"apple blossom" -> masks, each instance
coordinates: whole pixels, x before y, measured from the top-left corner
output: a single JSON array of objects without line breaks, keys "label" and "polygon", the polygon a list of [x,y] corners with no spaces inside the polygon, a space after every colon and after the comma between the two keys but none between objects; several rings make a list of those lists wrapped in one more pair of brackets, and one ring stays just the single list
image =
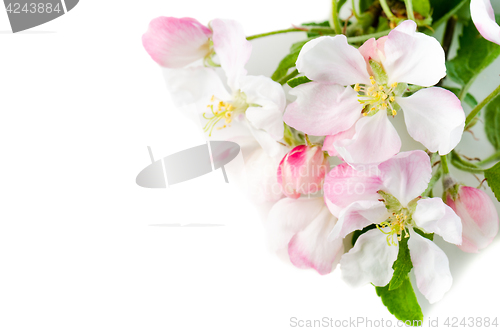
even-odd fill
[{"label": "apple blossom", "polygon": [[452,283],[448,260],[444,252],[430,240],[417,233],[415,229],[440,235],[445,241],[458,245],[462,243],[462,226],[460,219],[450,207],[444,204],[440,198],[423,198],[419,195],[426,189],[432,174],[430,160],[427,154],[421,150],[401,153],[375,167],[358,171],[343,164],[333,168],[326,178],[324,186],[325,200],[333,215],[338,216],[338,221],[328,238],[337,240],[356,230],[360,230],[372,224],[376,224],[377,228],[368,231],[359,237],[354,247],[341,258],[340,265],[343,280],[356,287],[372,282],[375,286],[386,286],[393,276],[393,264],[398,255],[399,243],[403,237],[408,239],[408,245],[418,287],[424,296],[432,303],[441,299],[450,288]]},{"label": "apple blossom", "polygon": [[452,92],[438,87],[424,88],[407,97],[402,96],[407,90],[407,84],[416,84],[422,86],[433,86],[446,74],[444,52],[437,40],[416,31],[416,24],[412,21],[404,21],[386,36],[379,39],[369,39],[358,49],[348,44],[345,35],[319,37],[306,43],[300,53],[296,64],[299,71],[313,81],[300,85],[289,91],[298,98],[287,107],[283,120],[289,125],[310,135],[328,135],[324,148],[332,155],[338,154],[350,165],[381,163],[399,152],[401,145],[400,137],[386,115],[395,116],[403,108],[409,134],[432,152],[438,152],[442,155],[449,153],[460,141],[464,127],[465,117],[460,101]]},{"label": "apple blossom", "polygon": [[461,219],[463,231],[462,234],[462,245],[458,247],[466,252],[475,253],[489,245],[497,234],[499,229],[499,218],[497,212],[493,203],[489,196],[482,190],[467,186],[460,186],[455,199],[450,192],[447,195],[447,199],[446,203],[452,208]]},{"label": "apple blossom", "polygon": [[320,146],[316,145],[311,146],[301,145],[292,149],[289,153],[285,155],[281,161],[277,172],[278,182],[283,189],[284,194],[291,198],[297,199],[302,194],[309,194],[317,192],[321,189],[325,175],[330,167],[329,162]]},{"label": "apple blossom", "polygon": [[285,198],[279,201],[274,205],[269,213],[267,223],[267,227],[269,231],[269,237],[272,248],[277,251],[285,248],[291,261],[297,268],[311,268],[316,270],[319,274],[324,275],[330,273],[336,266],[343,253],[343,244],[342,239],[331,241],[328,240],[328,235],[336,224],[337,218],[331,214],[326,206],[322,197],[316,198],[310,198],[302,197],[297,199]]},{"label": "apple blossom", "polygon": [[500,45],[500,26],[496,23],[495,18],[495,14],[491,4],[490,0],[471,0],[470,7],[471,17],[477,29],[482,36],[486,39],[492,42]]}]

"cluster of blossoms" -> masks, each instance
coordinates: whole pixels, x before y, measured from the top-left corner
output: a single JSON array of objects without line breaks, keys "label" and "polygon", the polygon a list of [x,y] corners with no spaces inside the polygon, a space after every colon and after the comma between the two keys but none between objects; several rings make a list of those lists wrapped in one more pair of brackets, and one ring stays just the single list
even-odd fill
[{"label": "cluster of blossoms", "polygon": [[[394,265],[401,249],[408,249],[418,289],[432,303],[440,300],[451,287],[452,281],[447,255],[430,239],[433,233],[466,252],[477,252],[489,245],[498,232],[499,220],[493,203],[486,193],[480,189],[458,184],[445,172],[443,199],[431,196],[434,157],[446,163],[446,156],[460,143],[466,121],[461,102],[452,91],[435,85],[446,76],[445,53],[437,39],[417,31],[417,24],[411,20],[403,20],[384,37],[367,39],[359,48],[350,45],[345,35],[320,36],[305,43],[296,60],[296,70],[308,80],[286,92],[296,99],[287,104],[284,87],[268,77],[247,75],[245,65],[250,58],[252,46],[246,37],[240,24],[232,20],[213,19],[207,27],[192,18],[159,17],[153,20],[143,38],[143,45],[153,60],[162,66],[171,98],[179,109],[200,124],[209,139],[234,141],[241,146],[249,178],[256,189],[253,194],[261,201],[274,203],[269,212],[266,223],[273,249],[286,251],[292,264],[299,268],[312,268],[322,275],[330,273],[339,265],[343,280],[354,287],[368,284],[383,287],[389,284],[395,272]],[[490,3],[486,0],[471,0],[471,13],[478,30],[486,39],[500,44],[500,28],[495,22]],[[401,139],[391,120],[402,112],[409,135],[427,149],[401,152]],[[345,236],[357,231],[357,239],[351,249],[346,243]]]}]

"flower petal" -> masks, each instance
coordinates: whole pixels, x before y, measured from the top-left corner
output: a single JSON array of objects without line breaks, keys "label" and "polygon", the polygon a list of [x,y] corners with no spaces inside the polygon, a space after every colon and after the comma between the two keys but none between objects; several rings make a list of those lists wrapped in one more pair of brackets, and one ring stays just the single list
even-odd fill
[{"label": "flower petal", "polygon": [[456,202],[448,195],[446,203],[454,210],[461,219],[462,225],[462,245],[458,246],[463,251],[471,253],[476,253],[481,249],[483,249],[489,245],[497,234],[499,229],[499,217],[491,198],[482,190],[466,186],[461,186],[458,193],[458,198]]},{"label": "flower petal", "polygon": [[228,85],[234,90],[239,89],[238,82],[241,77],[245,76],[247,72],[244,67],[250,57],[252,46],[250,42],[246,40],[246,36],[241,25],[237,21],[226,19],[215,19],[211,21],[210,26],[213,31],[213,36],[212,38],[215,51],[219,59],[222,68],[226,73],[228,80]]},{"label": "flower petal", "polygon": [[285,122],[296,129],[312,135],[333,135],[348,129],[361,117],[362,106],[358,101],[356,92],[350,87],[345,87],[333,84],[325,84],[314,82],[310,82],[299,86],[291,90],[290,94],[298,96],[296,101],[287,106],[284,117]]},{"label": "flower petal", "polygon": [[337,156],[341,158],[334,145],[336,141],[346,139],[352,139],[355,133],[355,127],[354,124],[351,128],[345,131],[338,133],[334,135],[327,135],[323,143],[323,151],[327,151],[330,156]]},{"label": "flower petal", "polygon": [[471,0],[470,7],[471,17],[477,29],[482,36],[486,39],[490,41],[500,45],[500,26],[496,23],[494,11],[491,4],[490,0]]},{"label": "flower petal", "polygon": [[342,274],[342,279],[351,286],[359,286],[371,283],[376,286],[384,286],[388,284],[392,277],[394,271],[392,266],[398,255],[398,247],[388,245],[387,240],[387,235],[377,229],[373,229],[363,234],[358,238],[354,247],[348,252],[343,255],[340,261],[340,267]]},{"label": "flower petal", "polygon": [[266,131],[276,140],[282,139],[284,134],[283,115],[286,103],[284,91],[281,85],[264,76],[247,76],[242,79],[241,90],[247,97],[246,103],[258,105],[249,107],[246,111],[246,118],[252,123],[255,128]]},{"label": "flower petal", "polygon": [[380,177],[383,181],[384,185],[393,196],[397,198],[402,205],[406,207],[409,202],[424,192],[427,187],[432,175],[432,170],[429,156],[424,151],[416,150],[418,151],[402,152],[379,165],[381,173]]},{"label": "flower petal", "polygon": [[344,163],[335,167],[326,175],[323,187],[325,200],[330,210],[335,216],[339,217],[341,210],[347,207],[353,203],[360,200],[368,200],[377,201],[381,196],[377,193],[382,187],[382,182],[379,176],[379,172],[377,166],[368,166],[362,169],[355,170],[346,163]]},{"label": "flower petal", "polygon": [[344,250],[342,239],[332,241],[328,240],[328,234],[334,226],[337,220],[329,211],[324,204],[320,212],[305,229],[296,234],[290,241],[288,247],[288,253],[292,264],[299,268],[314,268],[319,274],[324,275],[330,273],[337,264],[341,257]]},{"label": "flower petal", "polygon": [[363,45],[359,47],[359,51],[363,56],[367,65],[367,69],[370,74],[372,74],[372,70],[369,64],[370,59],[380,63],[384,61],[385,59],[384,46],[387,39],[387,35],[378,39],[372,38],[367,40]]},{"label": "flower petal", "polygon": [[452,278],[449,267],[449,262],[445,253],[433,242],[419,235],[411,228],[409,228],[410,236],[408,241],[408,245],[418,288],[423,295],[428,299],[431,304],[440,300],[451,287],[452,283]]},{"label": "flower petal", "polygon": [[355,48],[347,43],[347,38],[343,35],[338,35],[334,37],[327,36],[314,39],[306,43],[300,52],[296,62],[296,66],[299,72],[304,74],[310,79],[317,82],[340,84],[341,85],[351,85],[357,83],[361,83],[370,84],[369,75],[366,68],[366,64],[360,52]]},{"label": "flower petal", "polygon": [[181,68],[207,55],[210,50],[209,39],[213,32],[193,18],[158,17],[152,20],[149,25],[147,32],[142,37],[142,42],[144,47],[154,61],[163,67],[174,68]]},{"label": "flower petal", "polygon": [[418,227],[422,228],[426,232],[439,234],[444,240],[457,245],[461,245],[462,241],[462,224],[460,219],[453,210],[449,206],[445,205],[441,198],[429,198],[418,200],[416,209],[413,215],[413,219]]},{"label": "flower petal", "polygon": [[[287,247],[293,236],[304,229],[322,212],[324,205],[322,198],[300,198],[298,199],[284,198],[275,203],[268,215],[267,226],[271,247],[276,250]],[[325,237],[329,234],[325,233]]]},{"label": "flower petal", "polygon": [[348,234],[356,230],[360,230],[367,226],[380,223],[388,219],[390,215],[387,210],[384,203],[378,200],[372,201],[363,200],[365,201],[356,201],[340,212],[339,220],[329,236],[329,240],[335,240],[339,238],[343,238]]},{"label": "flower petal", "polygon": [[388,75],[389,80],[389,84],[401,82],[423,86],[431,86],[436,84],[446,75],[445,58],[443,49],[436,39],[422,33],[416,32],[416,23],[410,20],[406,20],[390,32],[384,46],[386,58],[382,63]]},{"label": "flower petal", "polygon": [[465,124],[465,115],[459,99],[451,92],[442,88],[432,87],[423,89],[408,97],[397,97],[396,102],[403,108],[405,121],[410,136],[417,141],[421,143],[432,152],[439,152],[440,155],[446,155],[460,142]]},{"label": "flower petal", "polygon": [[389,120],[385,111],[380,111],[372,116],[363,117],[357,121],[355,128],[356,134],[350,139],[339,140],[334,143],[335,149],[346,162],[354,166],[361,164],[378,164],[387,160],[399,152],[401,145],[401,141],[397,132]]}]

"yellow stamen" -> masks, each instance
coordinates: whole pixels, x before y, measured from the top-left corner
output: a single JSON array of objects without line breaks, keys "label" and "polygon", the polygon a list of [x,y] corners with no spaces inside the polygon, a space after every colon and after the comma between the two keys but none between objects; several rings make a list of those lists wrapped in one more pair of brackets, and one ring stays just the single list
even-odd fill
[{"label": "yellow stamen", "polygon": [[360,90],[360,88],[359,84],[355,84],[354,90],[357,92],[361,91]]}]

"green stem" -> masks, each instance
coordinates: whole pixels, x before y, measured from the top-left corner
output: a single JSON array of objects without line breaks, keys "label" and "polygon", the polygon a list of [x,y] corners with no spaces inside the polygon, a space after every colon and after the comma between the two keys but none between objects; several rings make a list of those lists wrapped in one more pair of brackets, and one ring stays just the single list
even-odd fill
[{"label": "green stem", "polygon": [[487,158],[479,162],[475,163],[478,166],[482,166],[487,164],[493,162],[500,160],[500,151],[497,151],[497,152],[493,154]]},{"label": "green stem", "polygon": [[473,77],[472,77],[467,84],[463,86],[463,87],[460,91],[458,95],[458,99],[459,98],[461,102],[462,101],[464,100],[468,92],[468,91],[472,84],[475,80],[477,76],[477,75]]},{"label": "green stem", "polygon": [[392,12],[386,1],[387,0],[380,0],[380,4],[384,12],[389,20],[393,21],[395,18],[395,17]]},{"label": "green stem", "polygon": [[484,169],[481,168],[477,166],[477,165],[465,160],[454,150],[453,150],[451,154],[451,161],[454,167],[460,170],[471,173],[478,173],[480,174],[484,172]]},{"label": "green stem", "polygon": [[408,19],[415,21],[414,13],[413,11],[412,0],[404,0],[406,8],[407,16]]},{"label": "green stem", "polygon": [[443,173],[444,174],[449,174],[449,170],[448,163],[447,155],[441,155],[440,157],[441,161],[441,165]]},{"label": "green stem", "polygon": [[431,197],[433,188],[437,182],[441,177],[442,176],[441,165],[439,165],[438,168],[434,174],[431,178],[427,188],[422,195],[422,196],[426,196]]},{"label": "green stem", "polygon": [[350,43],[363,42],[369,39],[373,38],[377,38],[385,36],[389,34],[391,30],[389,29],[390,30],[386,30],[379,32],[376,33],[359,36],[353,37],[348,37],[347,40]]},{"label": "green stem", "polygon": [[332,11],[331,16],[329,21],[330,25],[331,28],[334,29],[336,34],[340,34],[342,33],[342,29],[338,16],[338,11],[337,4],[338,0],[332,0]]},{"label": "green stem", "polygon": [[294,32],[315,32],[329,34],[333,34],[337,33],[333,29],[325,27],[320,27],[316,26],[314,27],[308,27],[292,28],[273,31],[265,33],[248,36],[246,39],[251,40],[255,39],[272,35],[285,33]]},{"label": "green stem", "polygon": [[475,117],[483,107],[487,104],[495,97],[500,94],[500,84],[498,87],[471,111],[467,117],[465,122],[465,126],[467,126]]}]

